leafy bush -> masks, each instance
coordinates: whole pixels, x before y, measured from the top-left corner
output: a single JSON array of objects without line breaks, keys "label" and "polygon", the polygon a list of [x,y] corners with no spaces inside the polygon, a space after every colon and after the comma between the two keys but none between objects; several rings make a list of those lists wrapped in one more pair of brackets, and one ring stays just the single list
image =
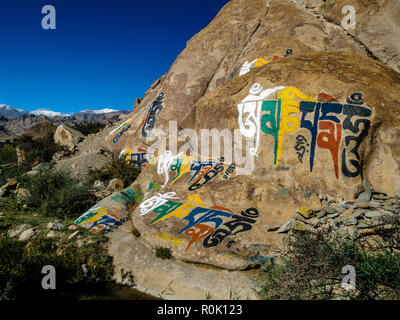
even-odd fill
[{"label": "leafy bush", "polygon": [[25,135],[20,136],[14,140],[15,145],[20,147],[20,149],[24,151],[26,160],[25,161],[27,165],[31,165],[35,163],[44,162],[50,162],[54,154],[59,151],[65,150],[65,147],[55,144],[54,141],[53,135],[49,134],[48,135],[39,139],[33,140],[32,137]]},{"label": "leafy bush", "polygon": [[15,166],[8,167],[6,168],[2,168],[0,174],[0,187],[7,183],[7,180],[11,178],[17,177],[24,173],[29,169],[25,167],[19,167],[15,165]]},{"label": "leafy bush", "polygon": [[95,204],[96,199],[92,192],[90,182],[86,179],[79,179],[71,177],[68,172],[61,171],[57,171],[53,169],[39,171],[38,175],[26,176],[20,179],[23,188],[29,189],[30,197],[23,201],[31,208],[40,210],[43,215],[61,218],[78,216]]},{"label": "leafy bush", "polygon": [[340,298],[363,299],[400,299],[400,228],[398,224],[391,230],[379,229],[372,247],[371,238],[364,237],[353,240],[348,240],[341,238],[332,238],[329,231],[320,232],[316,235],[298,232],[288,239],[286,250],[282,257],[282,261],[278,264],[271,263],[264,267],[257,278],[256,283],[258,295],[264,299],[332,299],[338,297],[338,287],[345,275],[340,272],[345,265],[354,265],[356,272],[356,289],[348,292],[340,291]]},{"label": "leafy bush", "polygon": [[16,163],[17,161],[16,150],[14,144],[8,141],[9,142],[0,142],[0,165],[12,163]]},{"label": "leafy bush", "polygon": [[107,125],[100,123],[89,123],[87,124],[81,123],[74,125],[72,128],[80,132],[85,135],[94,134],[102,130]]},{"label": "leafy bush", "polygon": [[137,167],[133,167],[131,166],[121,159],[113,159],[104,169],[100,170],[89,170],[89,176],[92,181],[99,179],[108,183],[111,179],[116,178],[120,178],[124,183],[124,187],[128,186],[134,182],[139,174],[140,173]]},{"label": "leafy bush", "polygon": [[141,234],[140,231],[134,226],[133,225],[131,231],[134,236],[138,238],[138,236],[139,238]]},{"label": "leafy bush", "polygon": [[157,257],[163,259],[170,259],[172,258],[172,254],[170,249],[168,248],[161,247],[157,247],[155,251],[156,258]]},{"label": "leafy bush", "polygon": [[[0,235],[0,300],[55,298],[59,295],[66,292],[75,292],[81,290],[87,290],[89,286],[99,286],[111,282],[113,273],[112,258],[104,253],[106,252],[97,244],[77,248],[70,246],[64,248],[62,254],[57,254],[56,245],[52,240],[39,236],[35,238],[26,246],[21,242],[11,239],[5,234]],[[44,265],[51,265],[55,267],[56,273],[56,290],[43,290],[41,284],[42,279],[44,276],[41,272]],[[87,264],[87,274],[84,273],[81,266]]]}]

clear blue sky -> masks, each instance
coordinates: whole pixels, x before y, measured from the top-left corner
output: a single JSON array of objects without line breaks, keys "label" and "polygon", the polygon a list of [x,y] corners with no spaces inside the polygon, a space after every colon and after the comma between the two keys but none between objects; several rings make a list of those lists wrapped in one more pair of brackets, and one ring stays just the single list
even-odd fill
[{"label": "clear blue sky", "polygon": [[[207,25],[229,0],[71,0],[0,0],[0,104],[5,104],[30,111],[41,108],[68,113],[90,108],[95,109],[103,108],[132,109],[135,98],[142,97],[144,93],[157,78],[166,73],[178,55],[185,47],[188,40]],[[53,5],[56,10],[56,30],[42,30],[41,21],[44,16],[41,12],[43,5]]]}]

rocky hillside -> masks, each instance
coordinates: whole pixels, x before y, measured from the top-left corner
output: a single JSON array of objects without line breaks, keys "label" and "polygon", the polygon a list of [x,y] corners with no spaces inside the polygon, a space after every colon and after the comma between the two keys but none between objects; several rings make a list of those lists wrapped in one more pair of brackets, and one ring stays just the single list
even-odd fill
[{"label": "rocky hillside", "polygon": [[[75,222],[95,233],[108,233],[111,239],[110,251],[116,264],[134,273],[140,286],[154,291],[174,280],[180,291],[174,298],[201,297],[208,290],[220,298],[226,298],[234,277],[242,291],[251,292],[247,273],[225,273],[222,269],[245,270],[259,266],[277,255],[285,234],[292,229],[313,232],[325,224],[333,224],[351,234],[398,219],[400,151],[396,138],[400,135],[400,83],[398,42],[389,39],[399,39],[400,6],[397,0],[367,1],[347,1],[231,0],[207,27],[192,38],[166,74],[154,83],[142,99],[138,99],[134,111],[117,125],[94,137],[98,144],[142,171],[135,184],[102,200]],[[357,21],[355,29],[345,30],[341,22],[345,14],[341,12],[343,5],[354,5]],[[153,261],[147,252],[158,247],[169,247],[176,262]],[[188,263],[205,264],[220,268],[220,272],[200,268]],[[133,225],[140,237],[136,238],[129,232]],[[190,280],[189,273],[196,274],[197,283]],[[121,226],[129,215],[132,221]],[[82,159],[86,156],[83,148],[79,155]]]}]

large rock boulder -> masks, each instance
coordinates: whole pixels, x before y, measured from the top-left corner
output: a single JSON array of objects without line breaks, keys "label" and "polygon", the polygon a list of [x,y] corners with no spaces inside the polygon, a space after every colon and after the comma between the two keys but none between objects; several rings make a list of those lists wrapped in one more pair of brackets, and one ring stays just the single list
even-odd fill
[{"label": "large rock boulder", "polygon": [[400,40],[400,2],[397,0],[367,0],[363,1],[355,0],[326,0],[324,4],[317,11],[329,20],[341,25],[344,18],[350,13],[349,6],[354,7],[355,19],[355,23],[354,27],[346,30],[367,48],[371,56],[375,57],[400,73]]},{"label": "large rock boulder", "polygon": [[[90,210],[76,222],[96,232],[107,232],[131,213],[133,225],[141,232],[140,241],[154,248],[159,246],[171,248],[174,257],[183,261],[209,264],[228,269],[243,269],[263,263],[274,257],[274,249],[281,244],[283,229],[314,230],[291,218],[301,213],[300,218],[322,217],[327,199],[354,199],[364,190],[365,180],[374,191],[400,196],[398,185],[400,150],[396,142],[399,135],[400,75],[387,60],[389,67],[371,55],[371,50],[346,33],[340,25],[331,23],[298,4],[280,0],[233,0],[224,7],[210,25],[190,40],[167,74],[153,84],[130,116],[108,131],[104,142],[127,162],[143,170],[134,185],[139,200],[132,202],[129,196],[109,197],[99,206]],[[329,0],[318,7],[318,1],[307,1],[309,7],[328,8]],[[116,208],[116,198],[126,200],[130,205]],[[221,152],[212,152],[211,146],[218,146]],[[203,140],[201,135],[210,133],[214,135]],[[335,208],[329,215],[339,215]],[[282,229],[286,221],[293,221]]]},{"label": "large rock boulder", "polygon": [[306,54],[331,50],[356,53],[367,56],[367,51],[359,43],[348,37],[341,28],[331,24],[327,24],[310,13],[285,1],[277,0],[235,0],[228,3],[208,26],[188,41],[186,48],[178,57],[167,74],[153,84],[139,104],[135,104],[135,108],[130,118],[123,121],[111,131],[106,139],[109,147],[117,153],[128,150],[132,155],[133,162],[141,164],[147,162],[147,157],[157,149],[157,137],[167,134],[171,121],[177,121],[177,128],[183,125],[181,120],[185,119],[202,96],[233,79],[265,64],[273,64],[288,57],[301,57]]},{"label": "large rock boulder", "polygon": [[[221,154],[226,160],[219,163],[217,159],[210,165],[200,150],[204,150],[200,142],[195,149],[195,141],[188,142],[191,158],[182,154],[166,162],[162,155],[156,156],[137,179],[143,191],[151,182],[163,185],[161,190],[151,191],[133,215],[135,225],[149,242],[160,244],[159,233],[181,239],[182,245],[173,247],[176,256],[182,259],[213,264],[227,268],[246,268],[259,254],[260,246],[274,246],[280,242],[280,234],[266,230],[270,224],[281,224],[290,218],[300,207],[321,210],[320,198],[353,199],[363,190],[363,177],[380,177],[370,181],[374,190],[400,196],[397,179],[400,165],[399,148],[396,144],[400,108],[400,75],[378,62],[349,53],[325,52],[287,58],[257,69],[205,95],[197,104],[185,122],[201,136],[201,129],[227,130],[231,139],[228,144],[220,143]],[[256,154],[244,160],[241,153],[237,158],[231,145],[245,144],[240,139],[236,141],[235,129],[248,141]],[[208,170],[202,177],[198,170],[200,164]],[[236,164],[233,173],[227,174],[232,162]],[[246,252],[249,260],[241,259],[240,253]]]}]

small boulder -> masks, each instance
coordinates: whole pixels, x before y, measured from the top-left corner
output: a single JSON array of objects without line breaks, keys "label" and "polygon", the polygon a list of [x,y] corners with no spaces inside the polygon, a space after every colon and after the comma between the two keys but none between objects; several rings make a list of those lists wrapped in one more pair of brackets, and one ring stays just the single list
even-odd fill
[{"label": "small boulder", "polygon": [[70,150],[74,149],[75,146],[85,138],[85,136],[80,132],[74,129],[73,129],[66,125],[59,125],[56,130],[54,134],[54,142],[57,144],[67,146]]},{"label": "small boulder", "polygon": [[300,207],[298,211],[303,217],[307,219],[312,218],[314,214],[312,209],[302,206],[303,207]]},{"label": "small boulder", "polygon": [[21,200],[29,198],[31,195],[29,190],[24,188],[19,188],[16,195],[18,200]]},{"label": "small boulder", "polygon": [[310,219],[306,222],[309,224],[315,227],[318,226],[319,222],[320,224],[320,220],[316,217]]},{"label": "small boulder", "polygon": [[100,180],[96,180],[93,185],[94,188],[97,189],[104,189],[104,187],[105,187],[103,182]]},{"label": "small boulder", "polygon": [[355,203],[355,205],[359,208],[369,208],[370,206],[370,205],[369,201],[365,200],[357,200]]},{"label": "small boulder", "polygon": [[48,229],[59,231],[63,229],[64,229],[64,227],[61,223],[57,222],[50,222],[47,226]]},{"label": "small boulder", "polygon": [[334,203],[329,206],[333,208],[337,211],[336,212],[342,213],[347,209],[344,206],[338,203]]},{"label": "small boulder", "polygon": [[378,200],[388,200],[392,197],[386,195],[380,194],[376,194],[371,198]]},{"label": "small boulder", "polygon": [[33,176],[38,174],[39,172],[40,171],[36,171],[32,170],[33,171],[29,171],[24,174],[24,175],[29,176]]},{"label": "small boulder", "polygon": [[31,228],[31,225],[27,224],[22,224],[8,231],[8,236],[12,238],[18,236],[23,232]]},{"label": "small boulder", "polygon": [[124,183],[121,179],[115,178],[108,183],[107,190],[115,192],[115,191],[119,191],[123,189],[124,187]]},{"label": "small boulder", "polygon": [[364,191],[359,194],[357,198],[359,200],[363,200],[370,201],[372,196],[371,188],[370,187],[368,182],[365,178],[363,181],[364,189]]},{"label": "small boulder", "polygon": [[358,221],[357,218],[353,217],[352,217],[350,218],[349,218],[343,221],[343,224],[346,226],[357,225]]},{"label": "small boulder", "polygon": [[277,233],[283,233],[287,232],[291,230],[295,227],[296,223],[296,219],[290,219],[281,226],[276,232]]},{"label": "small boulder", "polygon": [[348,219],[353,219],[353,218],[357,219],[358,218],[368,211],[367,209],[355,209],[357,210],[351,209],[346,209],[338,219],[339,222],[342,222]]},{"label": "small boulder", "polygon": [[323,209],[324,210],[329,214],[333,214],[337,212],[336,208],[335,208],[332,206],[324,206]]},{"label": "small boulder", "polygon": [[378,211],[369,211],[367,212],[366,212],[364,216],[367,218],[379,217],[380,216],[384,214]]},{"label": "small boulder", "polygon": [[75,245],[79,248],[83,246],[84,244],[85,243],[81,240],[79,239],[75,241]]},{"label": "small boulder", "polygon": [[334,212],[336,213],[328,214],[327,216],[328,218],[333,219],[339,216],[341,214],[338,212]]},{"label": "small boulder", "polygon": [[74,238],[79,232],[79,231],[80,230],[76,231],[70,234],[67,239],[69,240]]},{"label": "small boulder", "polygon": [[384,203],[378,201],[372,200],[369,203],[369,207],[372,208],[376,208],[383,207],[384,205]]},{"label": "small boulder", "polygon": [[7,183],[3,185],[0,189],[0,197],[7,196],[10,194],[10,191],[16,189],[17,185],[17,182],[15,178],[11,178],[13,179],[9,179]]},{"label": "small boulder", "polygon": [[316,216],[319,220],[320,219],[326,216],[327,212],[323,209],[319,210],[321,211],[316,212]]},{"label": "small boulder", "polygon": [[49,238],[53,238],[58,237],[60,233],[59,231],[51,230],[47,233],[46,237]]},{"label": "small boulder", "polygon": [[293,229],[297,231],[302,231],[309,232],[314,234],[318,233],[317,232],[313,227],[309,226],[304,223],[300,221],[296,221],[295,225]]}]

